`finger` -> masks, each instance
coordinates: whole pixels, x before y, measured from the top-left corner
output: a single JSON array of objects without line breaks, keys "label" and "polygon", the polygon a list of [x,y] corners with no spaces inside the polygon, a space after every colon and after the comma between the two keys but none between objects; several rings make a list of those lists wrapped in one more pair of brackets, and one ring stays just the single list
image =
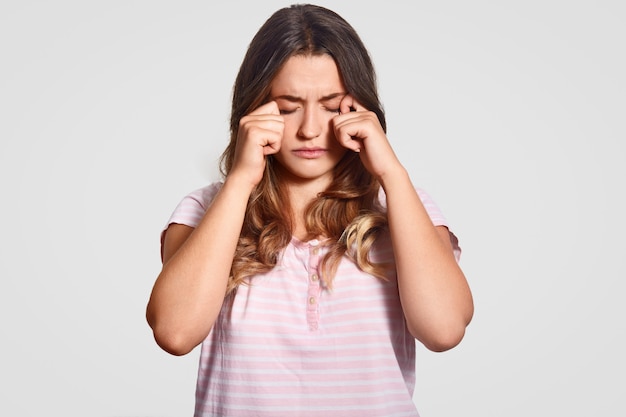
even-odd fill
[{"label": "finger", "polygon": [[348,122],[336,126],[335,131],[335,135],[336,139],[342,146],[346,148],[354,151],[359,152],[362,144],[359,138],[359,134],[360,134],[358,125],[353,123]]},{"label": "finger", "polygon": [[280,112],[277,104],[274,100],[264,104],[260,106],[248,114],[251,115],[260,115],[267,114],[280,115]]},{"label": "finger", "polygon": [[347,94],[341,101],[339,106],[340,112],[340,114],[344,114],[350,112],[352,108],[352,103],[354,102],[354,98],[349,94]]},{"label": "finger", "polygon": [[263,146],[263,154],[267,156],[268,155],[275,154],[279,152],[282,142],[282,131],[272,131],[267,133],[265,137],[265,142]]},{"label": "finger", "polygon": [[340,109],[340,113],[343,114],[356,111],[363,111],[368,110],[360,104],[351,94],[347,94],[342,100],[339,107]]},{"label": "finger", "polygon": [[[284,117],[281,115],[276,102],[272,101],[264,104],[260,106],[250,113],[242,117],[239,123],[240,127],[240,133],[245,132],[249,132],[258,128],[270,130],[277,130],[281,132],[281,135],[284,128]],[[243,134],[247,136],[246,133]]]},{"label": "finger", "polygon": [[263,147],[263,155],[266,156],[278,153],[280,149],[281,142],[279,141],[275,141],[277,142],[268,142],[268,144],[267,145]]}]

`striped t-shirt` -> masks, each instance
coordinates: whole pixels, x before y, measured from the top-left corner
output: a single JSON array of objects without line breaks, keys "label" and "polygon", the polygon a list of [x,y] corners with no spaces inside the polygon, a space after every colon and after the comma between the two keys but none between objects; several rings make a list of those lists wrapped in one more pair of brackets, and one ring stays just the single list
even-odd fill
[{"label": "striped t-shirt", "polygon": [[[407,329],[399,299],[395,273],[390,272],[386,281],[362,272],[350,260],[343,258],[329,290],[319,276],[319,263],[327,249],[318,241],[301,242],[294,238],[285,249],[276,267],[267,273],[256,276],[227,297],[212,330],[202,345],[197,383],[195,416],[320,417],[334,416],[351,417],[382,416],[386,417],[419,416],[412,398],[415,384],[415,341]],[[178,205],[167,224],[178,223],[196,227],[222,183],[213,183],[186,196]],[[394,262],[389,235],[384,235],[375,244],[369,256],[373,261]],[[421,199],[435,225],[447,225],[445,218],[427,194],[418,190]],[[460,253],[456,238],[451,234],[457,257]],[[384,193],[380,199],[384,206]]]}]

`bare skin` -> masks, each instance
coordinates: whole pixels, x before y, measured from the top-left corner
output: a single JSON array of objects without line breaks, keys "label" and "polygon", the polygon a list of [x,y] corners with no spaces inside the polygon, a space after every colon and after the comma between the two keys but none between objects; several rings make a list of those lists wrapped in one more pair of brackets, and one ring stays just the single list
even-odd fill
[{"label": "bare skin", "polygon": [[168,227],[163,246],[163,268],[155,283],[147,309],[147,318],[158,344],[165,350],[176,355],[186,354],[203,341],[211,330],[223,303],[229,273],[250,193],[262,177],[267,155],[274,155],[281,167],[281,178],[287,186],[296,223],[292,234],[297,238],[306,236],[302,211],[308,202],[327,187],[332,178],[332,169],[346,152],[359,152],[362,163],[380,182],[386,194],[390,232],[395,255],[401,303],[410,333],[432,351],[442,351],[452,348],[460,342],[473,314],[473,301],[466,279],[454,258],[448,230],[444,227],[434,227],[405,169],[398,160],[375,114],[367,110],[347,92],[332,57],[324,56],[296,56],[289,59],[273,81],[271,91],[272,100],[241,119],[233,166],[222,187],[196,229],[175,224]]}]

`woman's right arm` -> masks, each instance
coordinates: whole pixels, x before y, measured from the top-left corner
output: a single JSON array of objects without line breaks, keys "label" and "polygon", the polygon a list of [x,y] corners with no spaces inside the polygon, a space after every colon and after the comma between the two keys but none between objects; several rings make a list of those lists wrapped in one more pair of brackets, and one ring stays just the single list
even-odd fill
[{"label": "woman's right arm", "polygon": [[154,285],[147,308],[146,316],[159,346],[169,353],[176,355],[183,355],[189,352],[206,338],[213,325],[223,303],[233,258],[243,222],[246,206],[251,189],[234,178],[227,178],[202,219],[195,229],[181,224],[171,224],[166,231],[163,243],[163,267]]},{"label": "woman's right arm", "polygon": [[266,156],[279,151],[284,129],[284,121],[275,102],[268,102],[241,119],[233,165],[222,187],[213,200],[202,219],[195,229],[179,224],[170,225],[165,235],[163,245],[163,267],[154,285],[146,311],[147,320],[153,331],[156,342],[166,351],[175,355],[187,354],[207,337],[219,313],[223,303],[233,259],[241,231],[250,194],[263,175]]}]

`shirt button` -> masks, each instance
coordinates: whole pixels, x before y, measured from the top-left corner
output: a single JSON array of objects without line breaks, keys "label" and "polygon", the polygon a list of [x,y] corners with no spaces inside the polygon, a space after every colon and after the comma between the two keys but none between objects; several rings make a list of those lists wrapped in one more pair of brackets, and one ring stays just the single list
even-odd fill
[{"label": "shirt button", "polygon": [[309,304],[315,304],[316,302],[316,301],[315,297],[310,297],[309,300]]},{"label": "shirt button", "polygon": [[316,247],[312,249],[312,253],[313,255],[317,255],[319,252],[319,248]]},{"label": "shirt button", "polygon": [[317,281],[318,280],[318,276],[317,274],[313,274],[311,277],[312,282],[313,281]]}]

